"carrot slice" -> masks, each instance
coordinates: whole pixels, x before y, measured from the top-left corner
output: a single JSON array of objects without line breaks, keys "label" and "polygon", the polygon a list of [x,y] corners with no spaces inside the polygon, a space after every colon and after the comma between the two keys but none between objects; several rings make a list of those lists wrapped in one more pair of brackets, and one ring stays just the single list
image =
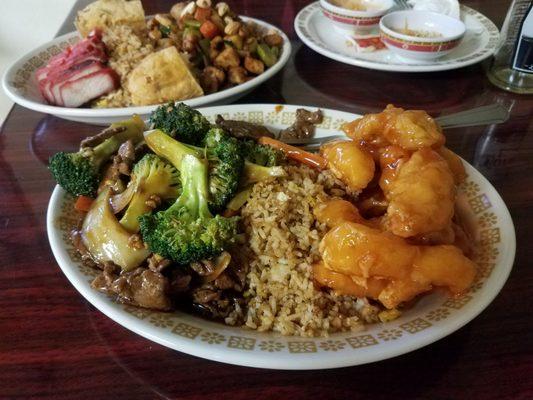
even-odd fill
[{"label": "carrot slice", "polygon": [[194,19],[196,19],[198,21],[203,23],[205,21],[211,16],[211,9],[209,8],[197,7],[195,12],[194,15]]},{"label": "carrot slice", "polygon": [[94,199],[91,198],[86,196],[80,195],[77,199],[75,203],[74,208],[78,211],[86,212],[89,210]]},{"label": "carrot slice", "polygon": [[269,137],[264,136],[259,139],[259,143],[265,145],[271,146],[281,151],[289,158],[307,165],[314,168],[318,169],[322,169],[326,168],[327,164],[326,159],[321,156],[317,154],[308,152],[299,148],[285,143]]},{"label": "carrot slice", "polygon": [[200,31],[205,38],[210,39],[211,39],[218,35],[219,30],[217,26],[211,21],[209,20],[205,20],[200,27]]}]

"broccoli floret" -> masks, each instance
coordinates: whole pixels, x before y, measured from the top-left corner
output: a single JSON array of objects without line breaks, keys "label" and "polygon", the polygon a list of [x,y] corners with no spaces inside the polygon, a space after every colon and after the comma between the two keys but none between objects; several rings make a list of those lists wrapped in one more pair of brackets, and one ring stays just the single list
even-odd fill
[{"label": "broccoli floret", "polygon": [[138,232],[139,228],[138,217],[152,210],[158,204],[158,200],[163,200],[176,199],[179,194],[181,185],[178,171],[155,155],[149,154],[143,157],[133,168],[130,182],[125,191],[113,198],[113,202],[122,203],[123,198],[127,201],[130,198],[127,208],[119,222],[124,228],[133,233]]},{"label": "broccoli floret", "polygon": [[182,157],[180,168],[182,187],[182,192],[174,204],[166,210],[143,215],[139,218],[140,224],[140,230],[144,241],[151,251],[182,265],[214,256],[223,251],[234,239],[237,234],[237,217],[227,218],[212,215],[209,210],[208,203],[209,192],[208,187],[208,162],[193,155],[188,154]]},{"label": "broccoli floret", "polygon": [[222,210],[231,199],[237,191],[244,164],[239,142],[219,128],[213,127],[207,133],[202,143],[203,148],[187,145],[172,138],[160,130],[153,130],[145,132],[145,140],[149,147],[158,155],[168,160],[175,168],[180,169],[182,160],[185,155],[191,155],[201,158],[205,156],[208,161],[208,182],[209,194],[208,199],[211,212],[216,213]]},{"label": "broccoli floret", "polygon": [[97,188],[100,181],[102,167],[119,148],[121,144],[130,139],[135,145],[140,142],[143,138],[144,123],[140,117],[136,116],[128,120],[112,124],[110,128],[118,128],[125,127],[126,129],[116,134],[94,147],[87,147],[82,149],[76,153],[70,153],[60,152],[53,155],[49,161],[49,168],[54,178],[66,191],[75,196],[82,195],[90,197],[95,197]]},{"label": "broccoli floret", "polygon": [[221,211],[237,192],[244,165],[244,160],[241,154],[241,148],[238,140],[230,136],[222,129],[217,127],[213,127],[208,131],[204,143],[209,164],[209,184],[210,200],[209,205],[211,210],[215,213]]},{"label": "broccoli floret", "polygon": [[150,116],[149,122],[152,129],[159,129],[179,141],[188,144],[197,145],[201,144],[206,134],[210,127],[210,124],[202,114],[183,103],[175,103],[172,102],[158,107]]},{"label": "broccoli floret", "polygon": [[241,146],[244,158],[248,161],[255,164],[262,166],[270,167],[274,166],[279,165],[285,160],[285,155],[281,151],[276,149],[271,146],[262,145],[252,140],[245,140],[241,142]]}]

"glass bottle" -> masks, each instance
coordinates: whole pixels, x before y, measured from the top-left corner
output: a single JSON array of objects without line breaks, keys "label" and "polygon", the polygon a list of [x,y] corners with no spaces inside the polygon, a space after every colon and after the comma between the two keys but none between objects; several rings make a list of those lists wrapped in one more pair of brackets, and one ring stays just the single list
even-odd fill
[{"label": "glass bottle", "polygon": [[516,93],[533,94],[533,0],[513,0],[507,15],[501,31],[500,47],[496,52],[490,69],[488,72],[488,78],[493,84],[503,89]]}]

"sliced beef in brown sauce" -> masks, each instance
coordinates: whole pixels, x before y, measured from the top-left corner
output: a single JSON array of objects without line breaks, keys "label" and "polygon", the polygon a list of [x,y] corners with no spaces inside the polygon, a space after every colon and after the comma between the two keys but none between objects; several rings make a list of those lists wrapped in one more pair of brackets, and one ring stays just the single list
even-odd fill
[{"label": "sliced beef in brown sauce", "polygon": [[225,120],[221,115],[217,115],[216,120],[216,125],[224,129],[233,136],[237,138],[247,138],[256,140],[263,136],[274,137],[276,136],[267,128],[265,126],[252,123],[245,121],[229,120]]},{"label": "sliced beef in brown sauce", "polygon": [[171,309],[171,301],[169,297],[169,284],[168,279],[158,272],[148,269],[142,268],[138,268],[132,271],[119,273],[113,266],[105,266],[103,271],[100,275],[96,277],[92,283],[92,287],[100,291],[114,295],[116,295],[119,301],[129,304],[146,308],[158,310],[167,310]]},{"label": "sliced beef in brown sauce", "polygon": [[321,110],[317,110],[313,112],[309,111],[305,109],[301,108],[296,110],[296,118],[293,124],[280,132],[279,137],[281,140],[286,139],[300,139],[309,138],[313,136],[315,131],[315,125],[322,123],[323,119],[323,115]]}]

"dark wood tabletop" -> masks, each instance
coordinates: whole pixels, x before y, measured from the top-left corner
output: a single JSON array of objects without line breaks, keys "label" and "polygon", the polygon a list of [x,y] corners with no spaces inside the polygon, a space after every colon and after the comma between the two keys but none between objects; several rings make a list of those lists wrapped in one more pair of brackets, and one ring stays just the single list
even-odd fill
[{"label": "dark wood tabletop", "polygon": [[[58,267],[49,247],[45,225],[46,207],[55,184],[46,168],[49,156],[58,150],[75,150],[81,138],[95,132],[95,127],[63,120],[15,106],[0,131],[0,398],[109,399],[154,399],[158,398],[199,399],[227,398],[240,399],[316,398],[387,399],[533,399],[533,320],[531,313],[533,290],[533,139],[533,97],[514,95],[498,90],[487,81],[482,64],[447,72],[416,74],[379,72],[346,65],[321,56],[300,43],[293,29],[294,16],[308,1],[245,1],[230,3],[239,13],[260,18],[279,26],[291,37],[293,48],[290,60],[282,72],[238,101],[244,103],[269,102],[325,107],[358,113],[376,112],[389,103],[408,108],[421,108],[437,115],[497,102],[511,109],[511,118],[506,124],[446,130],[448,145],[478,169],[499,191],[510,210],[517,232],[517,249],[515,265],[508,281],[499,295],[483,313],[463,328],[434,344],[405,355],[376,363],[343,369],[314,371],[277,371],[239,367],[205,360],[174,351],[144,339],[114,322],[90,305],[71,285]],[[480,11],[501,27],[510,0],[478,0],[463,2]],[[147,14],[168,9],[172,1],[144,1]],[[71,18],[62,30],[73,30]]]}]

